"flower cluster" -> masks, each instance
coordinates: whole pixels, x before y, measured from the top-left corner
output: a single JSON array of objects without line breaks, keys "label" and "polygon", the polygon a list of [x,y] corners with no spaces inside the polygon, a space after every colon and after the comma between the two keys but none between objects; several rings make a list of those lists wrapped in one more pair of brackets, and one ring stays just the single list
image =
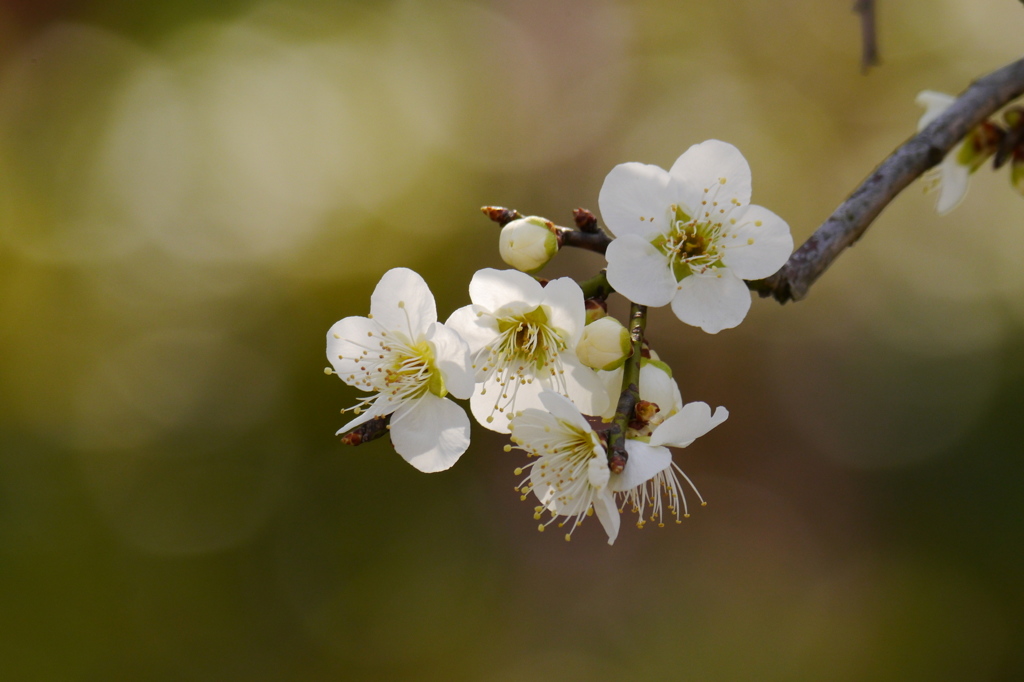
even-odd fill
[{"label": "flower cluster", "polygon": [[[327,332],[328,372],[369,395],[349,409],[356,416],[339,430],[344,443],[357,444],[389,432],[394,449],[419,471],[434,472],[450,468],[470,446],[470,417],[451,397],[468,401],[472,417],[484,428],[511,436],[505,452],[522,451],[529,461],[515,468],[521,498],[535,498],[534,515],[540,528],[568,525],[567,541],[587,516],[596,515],[611,544],[617,539],[622,513],[635,514],[637,527],[688,517],[687,487],[704,503],[692,482],[674,461],[670,448],[683,449],[727,419],[729,411],[699,402],[685,403],[669,366],[659,358],[644,333],[649,306],[669,306],[679,320],[713,334],[739,325],[752,304],[745,280],[767,278],[785,263],[794,247],[787,223],[769,210],[751,203],[750,167],[735,146],[713,139],[689,148],[668,171],[639,163],[623,163],[609,172],[597,199],[610,236],[590,213],[577,208],[574,229],[557,226],[547,219],[489,206],[484,212],[503,226],[499,240],[501,258],[515,269],[478,271],[469,282],[469,302],[439,323],[433,296],[420,275],[401,267],[386,273],[372,294],[369,317],[346,317]],[[534,277],[566,244],[606,252],[607,270],[580,284],[567,276],[548,280]],[[616,291],[631,303],[628,324],[607,315],[607,298]]]}]

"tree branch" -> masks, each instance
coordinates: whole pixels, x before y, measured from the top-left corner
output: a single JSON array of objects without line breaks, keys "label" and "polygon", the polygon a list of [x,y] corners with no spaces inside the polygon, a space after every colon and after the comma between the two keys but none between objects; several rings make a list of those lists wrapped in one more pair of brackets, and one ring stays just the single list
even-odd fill
[{"label": "tree branch", "polygon": [[877,43],[875,4],[874,0],[856,0],[854,6],[854,12],[859,14],[861,19],[862,46],[861,63],[862,73],[866,73],[871,66],[879,65],[879,57]]},{"label": "tree branch", "polygon": [[625,447],[628,424],[635,419],[637,405],[640,400],[639,393],[640,370],[646,321],[647,307],[633,303],[630,310],[629,329],[631,339],[632,351],[623,368],[622,389],[615,414],[607,430],[608,459],[611,472],[622,473],[629,457]]},{"label": "tree branch", "polygon": [[973,129],[1001,108],[1024,93],[1024,58],[977,80],[941,115],[922,131],[910,139],[885,159],[792,256],[777,274],[763,280],[748,282],[748,286],[764,297],[772,296],[781,303],[804,299],[811,285],[823,274],[844,249],[855,243],[892,199],[925,171],[941,162],[945,155]]}]

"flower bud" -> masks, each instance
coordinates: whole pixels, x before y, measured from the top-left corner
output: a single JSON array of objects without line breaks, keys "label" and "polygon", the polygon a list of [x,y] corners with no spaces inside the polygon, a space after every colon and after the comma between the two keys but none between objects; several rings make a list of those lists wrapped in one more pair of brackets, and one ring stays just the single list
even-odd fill
[{"label": "flower bud", "polygon": [[526,273],[533,273],[540,270],[558,252],[558,242],[553,230],[553,224],[536,215],[511,221],[502,228],[499,239],[499,249],[502,259],[509,265]]},{"label": "flower bud", "polygon": [[576,349],[577,356],[583,364],[594,369],[603,370],[613,370],[621,367],[629,356],[631,351],[631,342],[628,330],[614,317],[605,317],[585,326],[580,340]]}]

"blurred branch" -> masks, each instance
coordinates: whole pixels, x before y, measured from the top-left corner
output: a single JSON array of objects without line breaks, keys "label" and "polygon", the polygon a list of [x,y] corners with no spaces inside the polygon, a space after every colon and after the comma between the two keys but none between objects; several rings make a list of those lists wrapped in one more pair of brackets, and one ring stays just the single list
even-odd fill
[{"label": "blurred branch", "polygon": [[844,249],[854,244],[892,199],[925,171],[941,162],[947,153],[973,129],[1001,108],[1024,93],[1024,58],[977,80],[944,112],[922,131],[907,141],[882,162],[791,257],[777,274],[763,280],[749,282],[748,286],[764,297],[772,296],[781,303],[803,299],[811,286],[828,268]]},{"label": "blurred branch", "polygon": [[879,65],[879,57],[877,43],[875,6],[875,0],[855,0],[853,11],[860,14],[862,39],[861,68],[865,74],[871,66]]}]

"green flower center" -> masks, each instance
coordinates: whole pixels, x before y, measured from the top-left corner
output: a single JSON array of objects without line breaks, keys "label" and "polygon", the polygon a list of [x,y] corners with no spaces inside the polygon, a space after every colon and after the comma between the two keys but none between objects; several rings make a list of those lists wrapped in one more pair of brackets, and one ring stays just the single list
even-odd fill
[{"label": "green flower center", "polygon": [[677,205],[673,205],[671,209],[673,213],[673,219],[669,231],[656,237],[651,243],[668,258],[677,281],[695,273],[722,266],[721,255],[723,249],[720,241],[723,231],[723,223],[708,219],[710,214],[706,211],[704,220],[693,218]]},{"label": "green flower center", "polygon": [[548,315],[543,307],[539,306],[528,312],[498,319],[499,339],[495,349],[497,357],[502,357],[511,362],[533,367],[539,371],[552,361],[552,356],[565,349],[566,345],[559,334],[550,326]]},{"label": "green flower center", "polygon": [[421,339],[419,343],[406,345],[394,354],[394,360],[390,367],[384,368],[384,384],[396,392],[410,398],[418,398],[429,391],[439,397],[446,397],[447,391],[443,376],[437,367],[433,349],[427,341]]}]

